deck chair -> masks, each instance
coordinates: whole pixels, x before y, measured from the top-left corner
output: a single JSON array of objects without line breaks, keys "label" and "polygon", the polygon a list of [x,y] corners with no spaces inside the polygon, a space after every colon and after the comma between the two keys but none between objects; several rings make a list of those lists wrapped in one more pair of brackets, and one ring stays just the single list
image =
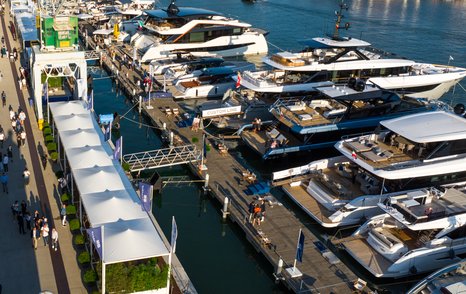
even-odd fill
[{"label": "deck chair", "polygon": [[165,109],[165,113],[167,116],[171,116],[172,115],[172,111],[170,107],[166,107]]},{"label": "deck chair", "polygon": [[173,108],[172,111],[175,116],[179,116],[179,109],[177,108]]},{"label": "deck chair", "polygon": [[355,289],[355,290],[360,291],[361,291],[366,287],[367,283],[367,282],[359,278],[354,282],[354,284],[353,285]]}]

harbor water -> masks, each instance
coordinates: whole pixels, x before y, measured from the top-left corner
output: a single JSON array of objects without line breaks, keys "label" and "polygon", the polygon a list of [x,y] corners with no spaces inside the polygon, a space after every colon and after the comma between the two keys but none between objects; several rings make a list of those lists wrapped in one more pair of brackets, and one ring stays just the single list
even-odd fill
[{"label": "harbor water", "polygon": [[[201,193],[198,184],[188,184],[168,185],[154,198],[153,211],[166,236],[170,236],[172,215],[176,217],[179,233],[176,253],[199,293],[285,293],[285,288],[275,285],[272,274],[274,268],[250,246],[244,235],[235,224],[221,222],[220,206],[216,201]],[[466,21],[466,1],[414,0],[347,0],[349,8],[343,21],[351,24],[351,29],[340,33],[368,41],[375,47],[413,60],[466,67],[465,33]],[[238,0],[209,1],[205,0],[190,1],[178,0],[177,5],[205,8],[233,16],[268,31],[269,51],[274,52],[281,50],[299,51],[302,47],[298,41],[332,32],[334,28],[334,12],[338,7],[339,0],[259,0],[254,3]],[[95,110],[97,114],[117,113],[125,115],[126,119],[122,119],[120,132],[124,139],[123,154],[160,148],[162,144],[156,129],[152,128],[144,118],[139,117],[136,107],[115,89],[106,73],[93,66],[90,70],[94,76]],[[242,163],[265,179],[274,171],[306,163],[310,160],[335,155],[333,150],[318,151],[306,157],[264,162],[240,143],[232,152]],[[323,231],[306,216],[278,190],[273,193],[285,206],[292,210],[320,237],[336,233]],[[461,84],[442,99],[453,104],[466,102],[466,92]],[[381,288],[395,291],[402,291],[415,281],[403,281],[394,287],[395,282],[381,282]],[[186,168],[181,166],[160,170],[161,174],[191,176]],[[166,7],[169,2],[163,0],[158,6]],[[360,269],[356,267],[354,271],[360,274]],[[261,60],[256,56],[255,61]]]}]

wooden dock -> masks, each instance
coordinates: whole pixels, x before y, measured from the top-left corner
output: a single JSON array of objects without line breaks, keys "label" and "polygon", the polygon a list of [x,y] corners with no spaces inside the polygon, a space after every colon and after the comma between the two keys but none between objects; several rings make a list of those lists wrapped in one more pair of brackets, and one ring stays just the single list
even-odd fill
[{"label": "wooden dock", "polygon": [[[283,262],[283,268],[275,273],[276,279],[284,282],[289,289],[296,293],[349,293],[356,278],[353,272],[334,256],[291,211],[281,205],[267,206],[265,221],[259,226],[253,226],[249,221],[248,205],[253,200],[253,196],[245,194],[248,184],[243,178],[244,167],[229,153],[218,149],[214,138],[209,138],[212,147],[206,158],[207,170],[202,171],[195,165],[189,165],[196,175],[203,179],[209,174],[208,190],[221,204],[227,196],[230,202],[229,209],[229,219],[238,224],[245,233],[246,237],[253,246],[266,257],[273,266],[277,268],[280,258]],[[150,107],[144,102],[141,111],[150,118],[153,125],[158,128],[173,131],[180,144],[196,144],[198,148],[202,150],[202,130],[194,131],[189,127],[179,127],[179,122],[186,119],[181,107],[172,99],[168,98],[152,99]],[[137,84],[137,80],[142,80],[142,70],[132,70],[122,69],[116,76],[117,81],[125,90],[133,102],[137,102],[140,95],[146,95],[141,86]],[[302,272],[302,276],[293,278],[287,273],[285,269],[292,266],[295,258],[298,234],[301,228],[305,236],[303,262],[297,264],[298,270]],[[120,67],[118,56],[114,61],[106,50],[102,54],[107,57],[101,60],[105,68],[114,73],[116,68]],[[117,55],[126,54],[123,50],[117,50]],[[172,109],[178,109],[179,113],[175,116]],[[198,142],[193,142],[193,138],[198,138]],[[82,33],[85,28],[79,29]],[[93,43],[90,47],[95,48]],[[91,29],[87,28],[89,34]]]}]

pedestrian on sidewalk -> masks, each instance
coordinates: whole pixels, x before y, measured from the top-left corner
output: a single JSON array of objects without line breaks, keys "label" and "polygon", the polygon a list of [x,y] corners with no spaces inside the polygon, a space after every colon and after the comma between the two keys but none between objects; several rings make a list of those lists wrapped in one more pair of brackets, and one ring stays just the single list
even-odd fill
[{"label": "pedestrian on sidewalk", "polygon": [[34,227],[31,233],[32,241],[32,245],[35,250],[37,250],[37,242],[39,238],[40,240],[40,232],[36,229],[38,228]]},{"label": "pedestrian on sidewalk", "polygon": [[60,195],[62,195],[67,192],[67,181],[65,176],[62,176],[62,177],[58,179],[58,181],[60,189]]},{"label": "pedestrian on sidewalk", "polygon": [[20,125],[23,126],[24,126],[24,122],[26,118],[26,115],[24,111],[22,109],[20,112],[19,110],[19,114],[18,117],[20,121]]},{"label": "pedestrian on sidewalk", "polygon": [[2,91],[1,95],[3,108],[4,107],[6,106],[6,95],[5,91]]},{"label": "pedestrian on sidewalk", "polygon": [[48,225],[45,221],[45,218],[43,224],[41,231],[41,234],[43,238],[44,242],[44,246],[46,246],[48,245],[49,237],[49,229]]},{"label": "pedestrian on sidewalk", "polygon": [[12,204],[11,209],[12,213],[13,221],[17,218],[16,217],[20,210],[18,201],[17,200]]},{"label": "pedestrian on sidewalk", "polygon": [[3,168],[4,172],[8,172],[8,167],[9,159],[7,154],[6,153],[3,157],[2,164],[3,162]]},{"label": "pedestrian on sidewalk", "polygon": [[9,113],[10,121],[13,121],[15,117],[15,113],[12,107],[11,106],[10,104],[9,109]]},{"label": "pedestrian on sidewalk", "polygon": [[30,172],[26,167],[23,172],[23,175],[22,175],[24,179],[24,182],[26,186],[29,184],[30,178],[31,173]]},{"label": "pedestrian on sidewalk", "polygon": [[6,54],[7,56],[7,52],[5,46],[2,46],[1,51],[1,58],[3,58]]},{"label": "pedestrian on sidewalk", "polygon": [[31,231],[31,224],[32,218],[29,211],[26,211],[26,214],[24,215],[24,219],[26,223],[26,229],[29,231]]},{"label": "pedestrian on sidewalk", "polygon": [[22,134],[18,133],[16,135],[17,145],[19,149],[21,146],[22,141],[21,139],[21,135]]},{"label": "pedestrian on sidewalk", "polygon": [[[13,162],[13,152],[12,145],[9,145],[7,149],[8,160],[12,162]],[[8,170],[5,171],[8,172]]]},{"label": "pedestrian on sidewalk", "polygon": [[43,166],[44,171],[46,168],[48,159],[47,158],[47,154],[45,153],[44,152],[41,156],[41,159]]},{"label": "pedestrian on sidewalk", "polygon": [[21,213],[17,214],[17,220],[19,229],[19,233],[21,234],[25,234],[26,233],[24,227],[24,220],[23,215],[24,214]]},{"label": "pedestrian on sidewalk", "polygon": [[[0,130],[0,148],[3,149],[4,139],[5,141],[5,135],[3,129]],[[1,128],[1,124],[0,127]]]},{"label": "pedestrian on sidewalk", "polygon": [[8,195],[8,176],[4,171],[3,173],[0,177],[0,182],[2,183],[3,191],[4,193],[5,191]]},{"label": "pedestrian on sidewalk", "polygon": [[21,212],[23,216],[24,216],[27,211],[27,204],[25,200],[22,200],[20,207],[21,205]]},{"label": "pedestrian on sidewalk", "polygon": [[51,236],[52,240],[52,250],[53,248],[56,252],[58,248],[58,233],[54,227],[52,230]]},{"label": "pedestrian on sidewalk", "polygon": [[66,206],[65,204],[62,204],[62,207],[60,212],[62,219],[62,226],[66,226],[66,219],[67,215]]}]

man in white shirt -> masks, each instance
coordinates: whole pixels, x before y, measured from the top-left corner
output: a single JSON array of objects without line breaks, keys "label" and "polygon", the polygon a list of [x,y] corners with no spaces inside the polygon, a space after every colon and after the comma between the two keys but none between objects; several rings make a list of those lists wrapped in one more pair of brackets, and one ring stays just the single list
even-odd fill
[{"label": "man in white shirt", "polygon": [[44,242],[44,246],[47,246],[48,245],[49,235],[49,229],[48,224],[44,224],[41,231],[42,231],[42,235]]},{"label": "man in white shirt", "polygon": [[52,250],[53,248],[56,252],[58,248],[58,233],[54,227],[52,230],[51,236],[52,240]]}]

